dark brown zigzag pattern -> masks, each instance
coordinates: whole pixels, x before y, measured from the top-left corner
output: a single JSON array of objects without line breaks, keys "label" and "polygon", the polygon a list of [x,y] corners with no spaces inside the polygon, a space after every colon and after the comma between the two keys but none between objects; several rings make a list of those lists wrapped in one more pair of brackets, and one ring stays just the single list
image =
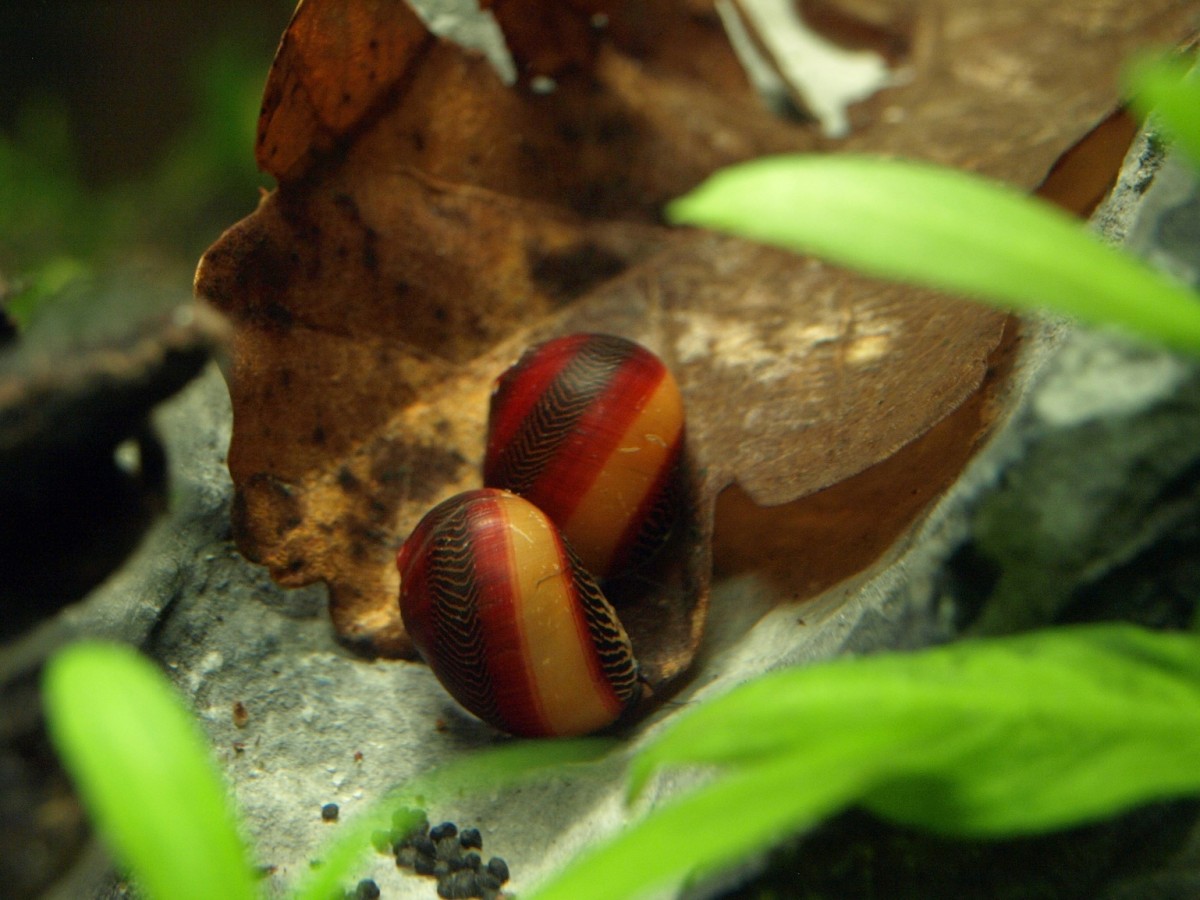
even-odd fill
[{"label": "dark brown zigzag pattern", "polygon": [[636,699],[640,691],[638,668],[629,640],[614,610],[600,590],[595,580],[584,568],[578,557],[568,544],[562,543],[573,570],[573,582],[583,608],[586,625],[605,677],[622,706],[626,706]]},{"label": "dark brown zigzag pattern", "polygon": [[657,496],[637,531],[623,551],[624,566],[629,569],[635,569],[652,558],[666,543],[679,517],[683,496],[680,474],[680,453],[678,443],[669,464],[664,468],[661,481],[648,496],[653,498],[656,491]]},{"label": "dark brown zigzag pattern", "polygon": [[486,721],[500,726],[504,721],[492,691],[487,661],[487,650],[478,613],[479,603],[474,551],[466,506],[459,506],[438,523],[438,533],[428,564],[428,583],[432,596],[431,608],[438,661],[438,675],[451,693],[464,706]]},{"label": "dark brown zigzag pattern", "polygon": [[613,376],[636,349],[626,341],[598,334],[585,343],[549,386],[520,425],[512,442],[505,450],[492,482],[521,495],[529,490],[575,429],[589,407],[606,389]]}]

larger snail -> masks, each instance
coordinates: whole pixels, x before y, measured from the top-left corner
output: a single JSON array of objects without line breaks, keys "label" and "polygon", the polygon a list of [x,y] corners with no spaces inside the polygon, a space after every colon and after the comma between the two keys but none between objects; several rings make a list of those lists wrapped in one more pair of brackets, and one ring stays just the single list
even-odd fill
[{"label": "larger snail", "polygon": [[531,503],[503,490],[481,489],[457,495],[427,512],[396,557],[401,576],[400,606],[403,621],[415,645],[443,685],[463,707],[498,728],[522,736],[582,735],[612,723],[639,695],[638,671],[630,641],[610,604],[549,519]]},{"label": "larger snail", "polygon": [[558,525],[587,568],[602,579],[624,574],[644,563],[665,541],[677,516],[679,465],[684,436],[684,413],[678,383],[657,356],[632,341],[604,334],[573,334],[535,346],[498,379],[491,399],[484,473],[485,485],[509,490],[528,499]]}]

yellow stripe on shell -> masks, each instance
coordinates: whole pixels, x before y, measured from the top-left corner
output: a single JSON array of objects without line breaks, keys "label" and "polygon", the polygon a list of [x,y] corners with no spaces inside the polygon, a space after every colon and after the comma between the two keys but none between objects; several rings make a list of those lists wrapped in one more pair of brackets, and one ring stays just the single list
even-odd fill
[{"label": "yellow stripe on shell", "polygon": [[509,534],[514,596],[519,607],[516,611],[522,637],[524,655],[543,722],[550,733],[563,736],[587,734],[612,722],[621,710],[608,686],[597,683],[593,676],[591,640],[571,592],[573,573],[561,565],[553,524],[531,504],[521,501],[506,503],[511,526]]},{"label": "yellow stripe on shell", "polygon": [[580,501],[562,530],[588,570],[601,576],[608,571],[626,529],[613,527],[613,522],[628,522],[653,488],[683,427],[684,415],[681,395],[675,378],[667,371],[640,413],[623,434],[615,450]]}]

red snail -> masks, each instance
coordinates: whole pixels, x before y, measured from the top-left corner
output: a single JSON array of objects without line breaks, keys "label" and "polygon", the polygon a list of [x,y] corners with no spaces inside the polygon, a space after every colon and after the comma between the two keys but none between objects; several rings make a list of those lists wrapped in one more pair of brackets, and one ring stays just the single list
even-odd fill
[{"label": "red snail", "polygon": [[678,512],[678,479],[684,428],[683,407],[678,384],[659,358],[636,343],[606,334],[573,334],[535,346],[498,378],[491,398],[484,472],[485,485],[509,490],[529,500],[557,524],[588,570],[603,579],[627,573],[648,559],[666,540]]},{"label": "red snail", "polygon": [[405,628],[439,680],[463,707],[496,727],[521,736],[583,735],[612,723],[641,693],[631,643],[609,602],[551,521],[531,503],[506,491],[485,488],[462,493],[437,505],[423,518],[396,556],[401,577],[400,608]]}]

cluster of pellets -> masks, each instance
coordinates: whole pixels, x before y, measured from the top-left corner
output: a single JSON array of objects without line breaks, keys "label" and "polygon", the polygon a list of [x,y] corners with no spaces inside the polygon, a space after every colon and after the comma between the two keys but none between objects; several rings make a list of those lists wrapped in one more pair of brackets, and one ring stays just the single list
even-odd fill
[{"label": "cluster of pellets", "polygon": [[417,874],[437,878],[437,895],[446,900],[463,900],[468,897],[492,900],[502,897],[501,886],[510,879],[508,866],[501,857],[492,857],[485,863],[482,857],[482,836],[478,828],[458,829],[454,823],[446,822],[430,828],[427,818],[422,814],[413,823],[414,817],[410,810],[401,810],[394,815],[394,831],[376,833],[373,842],[378,851],[393,853],[398,867],[410,869]]}]

